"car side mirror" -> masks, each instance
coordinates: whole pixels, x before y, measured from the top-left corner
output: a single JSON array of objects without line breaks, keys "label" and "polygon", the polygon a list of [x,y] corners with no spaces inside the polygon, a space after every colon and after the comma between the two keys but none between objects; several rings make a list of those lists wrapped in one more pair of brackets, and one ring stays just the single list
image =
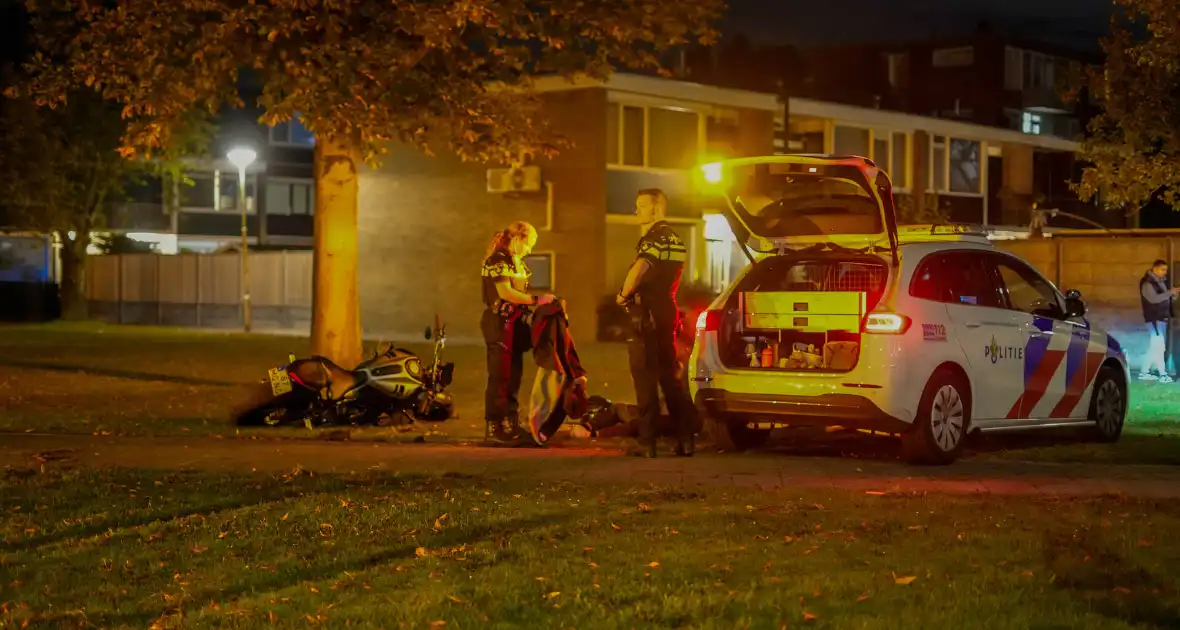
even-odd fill
[{"label": "car side mirror", "polygon": [[427,326],[425,330],[424,336],[426,340],[430,340],[432,336],[432,331],[431,327]]},{"label": "car side mirror", "polygon": [[1067,317],[1084,317],[1087,309],[1085,303],[1081,298],[1080,291],[1072,290],[1067,293],[1065,301],[1065,313]]}]

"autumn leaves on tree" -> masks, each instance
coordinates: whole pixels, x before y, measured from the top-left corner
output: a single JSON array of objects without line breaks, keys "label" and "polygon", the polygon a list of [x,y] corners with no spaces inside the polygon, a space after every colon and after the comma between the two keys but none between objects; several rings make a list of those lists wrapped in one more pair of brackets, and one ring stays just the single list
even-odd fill
[{"label": "autumn leaves on tree", "polygon": [[1159,199],[1180,210],[1180,42],[1180,4],[1172,0],[1116,0],[1114,4],[1124,15],[1114,21],[1112,34],[1104,43],[1106,63],[1089,71],[1088,88],[1101,107],[1101,112],[1091,121],[1080,157],[1090,163],[1077,190],[1084,201],[1099,196],[1106,207],[1134,211],[1151,201]]},{"label": "autumn leaves on tree", "polygon": [[539,75],[606,77],[614,67],[658,69],[660,52],[679,44],[710,43],[723,0],[594,0],[469,0],[452,2],[367,0],[242,2],[235,0],[122,0],[107,3],[28,2],[36,17],[41,51],[33,61],[34,91],[45,103],[60,101],[73,87],[87,87],[120,106],[128,127],[122,142],[128,155],[145,155],[168,145],[177,123],[194,107],[212,113],[223,107],[242,105],[238,79],[247,70],[261,86],[262,123],[275,124],[298,114],[317,139],[313,350],[349,366],[360,359],[360,329],[356,292],[356,224],[357,176],[364,162],[374,165],[393,142],[451,151],[465,159],[510,163],[523,151],[549,155],[562,144],[549,133],[528,90],[530,79]]}]

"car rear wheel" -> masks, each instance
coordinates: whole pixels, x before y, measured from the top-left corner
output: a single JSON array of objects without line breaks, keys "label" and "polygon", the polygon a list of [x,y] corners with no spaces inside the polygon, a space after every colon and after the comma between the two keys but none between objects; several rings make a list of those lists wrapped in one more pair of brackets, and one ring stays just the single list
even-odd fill
[{"label": "car rear wheel", "polygon": [[744,420],[739,418],[732,419],[724,417],[711,416],[706,416],[705,425],[708,429],[708,433],[715,447],[721,451],[738,452],[753,448],[758,448],[765,445],[770,435],[770,429],[750,429]]},{"label": "car rear wheel", "polygon": [[1095,381],[1088,416],[1095,424],[1090,432],[1096,440],[1108,443],[1116,442],[1120,438],[1125,419],[1127,403],[1126,387],[1117,371],[1109,366],[1104,366],[1099,371]]},{"label": "car rear wheel", "polygon": [[960,456],[970,424],[970,399],[967,385],[961,377],[948,370],[940,370],[933,375],[923,393],[913,429],[902,436],[905,459],[911,463],[922,464],[945,465],[953,462]]}]

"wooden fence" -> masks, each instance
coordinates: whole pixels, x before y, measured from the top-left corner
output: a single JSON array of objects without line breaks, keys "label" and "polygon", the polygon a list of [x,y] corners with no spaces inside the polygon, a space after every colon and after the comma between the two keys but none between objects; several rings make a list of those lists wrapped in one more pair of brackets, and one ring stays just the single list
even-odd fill
[{"label": "wooden fence", "polygon": [[[87,292],[93,316],[112,322],[223,328],[233,329],[241,326],[239,254],[172,255],[134,254],[92,257],[88,271]],[[1146,345],[1138,297],[1138,281],[1155,258],[1173,262],[1172,269],[1179,268],[1180,236],[1118,236],[1100,237],[1064,237],[1018,241],[996,241],[996,245],[1024,257],[1063,290],[1078,289],[1091,308],[1089,318],[1115,335],[1132,355],[1138,355]],[[312,254],[306,250],[250,253],[251,296],[255,329],[307,332],[310,328]]]},{"label": "wooden fence", "polygon": [[[116,323],[225,328],[239,328],[242,324],[240,254],[183,254],[179,255],[129,254],[91,257],[87,271],[86,292],[93,317]],[[308,330],[310,326],[312,283],[312,255],[307,250],[249,253],[249,284],[254,328],[260,330]]]}]

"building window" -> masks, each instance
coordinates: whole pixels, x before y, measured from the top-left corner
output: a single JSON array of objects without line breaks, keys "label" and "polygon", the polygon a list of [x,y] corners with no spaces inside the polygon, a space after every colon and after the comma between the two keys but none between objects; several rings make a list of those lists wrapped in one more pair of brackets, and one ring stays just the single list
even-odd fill
[{"label": "building window", "polygon": [[294,182],[269,180],[266,185],[266,197],[265,201],[266,213],[270,215],[290,215],[305,216],[314,214],[315,199],[314,194],[314,185],[311,181],[301,182]]},{"label": "building window", "polygon": [[931,153],[930,166],[929,170],[931,179],[931,189],[937,192],[944,192],[947,190],[946,183],[946,138],[943,136],[933,136],[931,144]]},{"label": "building window", "polygon": [[649,148],[648,155],[649,166],[657,168],[690,169],[698,162],[698,148],[700,117],[696,112],[661,108],[650,108],[648,112],[648,122],[649,126],[648,139]]},{"label": "building window", "polygon": [[908,187],[908,170],[906,162],[906,155],[908,143],[908,134],[904,132],[896,132],[871,130],[841,125],[836,125],[833,130],[833,153],[866,157],[872,159],[877,166],[889,174],[892,183],[895,187],[904,188]]},{"label": "building window", "polygon": [[836,125],[833,130],[833,153],[840,155],[849,155],[867,157],[871,156],[870,131],[866,129],[840,125]]},{"label": "building window", "polygon": [[974,62],[974,50],[973,46],[964,46],[960,47],[939,49],[934,51],[932,57],[932,65],[935,67],[960,67],[971,66]]},{"label": "building window", "polygon": [[1021,90],[1023,87],[1023,61],[1024,51],[1014,48],[1006,47],[1005,52],[1005,88],[1009,90]]},{"label": "building window", "polygon": [[945,192],[969,195],[981,195],[982,173],[981,143],[977,141],[939,136],[933,136],[930,157],[931,189],[937,192]]},{"label": "building window", "polygon": [[291,146],[302,146],[307,147],[314,146],[314,136],[301,122],[297,116],[290,121],[277,124],[270,129],[269,135],[271,144]]},{"label": "building window", "polygon": [[[233,211],[238,210],[238,177],[236,172],[225,172],[215,171],[211,173],[194,173],[189,175],[194,183],[190,186],[182,186],[180,191],[181,201],[180,206],[183,210],[200,212]],[[247,213],[254,213],[256,197],[254,176],[247,176],[246,187]]]},{"label": "building window", "polygon": [[554,291],[554,255],[551,253],[533,253],[528,256],[524,257],[523,261],[532,273],[529,284],[531,289],[542,291]]},{"label": "building window", "polygon": [[202,174],[191,174],[192,185],[181,185],[181,208],[212,209],[216,208],[215,199],[215,193],[214,178],[212,174],[200,173]]},{"label": "building window", "polygon": [[623,107],[622,128],[620,141],[622,148],[622,164],[630,166],[645,166],[646,159],[645,152],[644,123],[645,114],[643,108],[627,106]]},{"label": "building window", "polygon": [[909,137],[907,133],[901,132],[894,132],[892,135],[892,158],[888,172],[892,181],[894,187],[905,188],[909,188],[907,153]]},{"label": "building window", "polygon": [[646,107],[609,103],[607,114],[607,164],[658,169],[691,169],[698,161],[701,141],[700,114],[693,111],[671,108]]},{"label": "building window", "polygon": [[904,88],[907,83],[908,57],[908,53],[893,53],[887,55],[887,72],[889,85],[896,89]]},{"label": "building window", "polygon": [[1040,114],[1029,112],[1023,112],[1022,115],[1021,128],[1023,133],[1037,135],[1042,134],[1041,127],[1042,120]]},{"label": "building window", "polygon": [[[218,193],[219,203],[215,210],[222,211],[238,211],[238,179],[236,174],[225,173],[220,176],[218,184]],[[255,208],[254,204],[256,196],[253,177],[248,176],[246,182],[247,212],[252,213]]]},{"label": "building window", "polygon": [[878,167],[888,172],[891,172],[890,157],[891,159],[890,142],[890,138],[889,134],[873,134],[873,149],[872,158]]},{"label": "building window", "polygon": [[949,169],[949,192],[959,193],[979,194],[981,190],[981,143],[977,141],[958,139],[951,139],[950,144]]}]

